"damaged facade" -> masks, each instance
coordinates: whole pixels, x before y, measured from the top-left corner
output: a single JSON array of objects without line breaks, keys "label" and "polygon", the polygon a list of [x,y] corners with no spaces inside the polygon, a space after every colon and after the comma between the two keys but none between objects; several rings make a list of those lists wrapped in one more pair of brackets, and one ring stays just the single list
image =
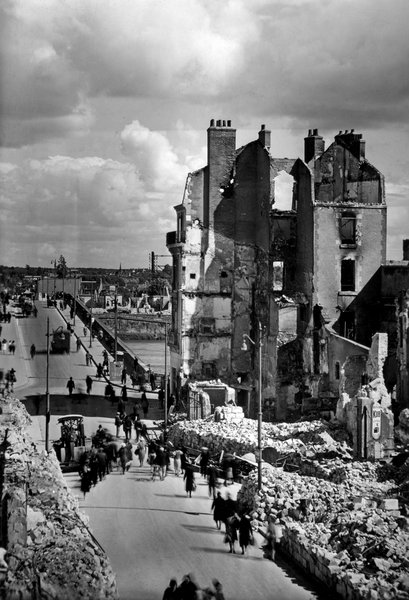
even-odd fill
[{"label": "damaged facade", "polygon": [[[167,234],[167,246],[173,257],[173,319],[170,343],[173,390],[190,379],[219,379],[236,389],[238,402],[248,413],[254,415],[259,382],[258,372],[261,361],[263,409],[273,417],[283,418],[301,405],[316,404],[327,398],[338,398],[342,368],[348,356],[352,376],[359,381],[365,370],[368,348],[346,335],[355,325],[345,315],[341,331],[335,332],[332,327],[386,258],[386,210],[383,175],[365,159],[365,143],[361,135],[353,132],[339,132],[327,150],[318,130],[310,130],[304,141],[304,158],[275,158],[270,154],[271,134],[262,124],[257,139],[236,150],[236,132],[229,121],[212,121],[208,130],[208,160],[206,166],[188,176],[182,203],[176,207],[177,231]],[[290,195],[279,196],[283,180],[290,180]],[[246,350],[243,345],[243,334],[251,337]]]}]

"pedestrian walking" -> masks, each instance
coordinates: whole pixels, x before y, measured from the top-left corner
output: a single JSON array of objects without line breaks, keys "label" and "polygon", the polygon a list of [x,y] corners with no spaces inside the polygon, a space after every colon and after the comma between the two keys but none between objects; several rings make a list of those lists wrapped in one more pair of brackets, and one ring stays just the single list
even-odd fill
[{"label": "pedestrian walking", "polygon": [[143,412],[144,418],[146,419],[148,414],[149,408],[149,402],[147,397],[145,391],[142,393],[141,400],[141,404]]},{"label": "pedestrian walking", "polygon": [[181,473],[181,462],[182,458],[181,458],[183,453],[181,449],[177,448],[174,452],[173,460],[174,464],[174,468],[175,476],[179,477]]},{"label": "pedestrian walking", "polygon": [[86,459],[82,469],[80,487],[85,499],[86,493],[90,492],[91,484],[91,479],[90,460]]},{"label": "pedestrian walking", "polygon": [[98,473],[99,481],[102,481],[108,472],[107,467],[107,457],[106,452],[102,449],[104,448],[99,448],[96,455],[98,464]]},{"label": "pedestrian walking", "polygon": [[274,561],[275,559],[276,551],[280,544],[283,534],[282,529],[282,525],[279,519],[275,518],[273,515],[269,515],[267,528],[266,535],[267,544],[266,545],[266,555]]},{"label": "pedestrian walking", "polygon": [[121,416],[119,412],[117,412],[115,418],[116,433],[116,437],[119,437],[120,429],[120,428],[122,425],[122,420]]},{"label": "pedestrian walking", "polygon": [[165,394],[163,388],[160,388],[158,394],[158,399],[160,407],[163,411],[164,408],[164,406]]},{"label": "pedestrian walking", "polygon": [[90,366],[91,364],[91,356],[89,352],[86,352],[85,358],[86,364],[86,366]]},{"label": "pedestrian walking", "polygon": [[103,375],[103,368],[101,363],[100,362],[97,366],[96,378],[97,377],[99,380]]},{"label": "pedestrian walking", "polygon": [[246,514],[241,517],[238,528],[239,530],[239,544],[242,551],[242,555],[244,555],[246,551],[248,546],[253,540],[253,532],[251,524],[251,519],[250,515]]},{"label": "pedestrian walking", "polygon": [[37,318],[38,312],[38,311],[35,305],[34,305],[33,309],[32,313],[33,311],[33,315],[36,319]]},{"label": "pedestrian walking", "polygon": [[209,496],[209,497],[213,497],[213,500],[216,496],[217,480],[217,468],[215,464],[214,463],[210,463],[207,469],[208,490]]},{"label": "pedestrian walking", "polygon": [[224,541],[229,544],[229,553],[235,553],[235,543],[237,540],[237,529],[239,522],[238,516],[235,514],[227,518],[226,523],[226,531]]},{"label": "pedestrian walking", "polygon": [[13,339],[11,346],[11,352],[14,356],[15,353],[16,345],[14,340]]},{"label": "pedestrian walking", "polygon": [[200,470],[200,474],[204,477],[208,476],[207,475],[207,467],[210,457],[209,451],[207,447],[202,447],[199,462]]},{"label": "pedestrian walking", "polygon": [[165,589],[162,600],[177,600],[178,597],[177,592],[177,580],[175,579],[171,579],[169,583],[169,586]]},{"label": "pedestrian walking", "polygon": [[76,346],[77,352],[80,350],[81,346],[81,342],[79,338],[77,336],[76,342]]},{"label": "pedestrian walking", "polygon": [[126,471],[130,471],[129,470],[132,465],[133,457],[133,448],[132,444],[130,440],[129,439],[126,443]]},{"label": "pedestrian walking", "polygon": [[114,463],[116,466],[117,462],[117,448],[115,442],[112,441],[105,444],[104,449],[107,456],[107,469],[108,473],[111,473],[113,469]]},{"label": "pedestrian walking", "polygon": [[90,395],[92,388],[93,381],[90,375],[87,375],[86,380],[86,392],[89,396]]},{"label": "pedestrian walking", "polygon": [[211,507],[213,511],[213,518],[216,524],[217,529],[220,530],[221,528],[221,523],[225,521],[225,501],[220,492],[217,492],[216,498],[214,498],[213,502]]},{"label": "pedestrian walking", "polygon": [[166,475],[167,462],[167,458],[164,447],[160,446],[156,454],[156,463],[158,467],[159,475],[161,481],[163,481]]},{"label": "pedestrian walking", "polygon": [[146,441],[142,438],[137,442],[137,446],[135,452],[135,453],[138,457],[139,461],[139,466],[142,467],[144,466],[144,462],[146,454]]},{"label": "pedestrian walking", "polygon": [[72,396],[73,391],[75,388],[75,384],[72,377],[70,377],[66,385],[67,388],[69,393],[69,396]]},{"label": "pedestrian walking", "polygon": [[191,497],[192,491],[196,491],[196,485],[194,475],[193,465],[192,465],[188,463],[185,468],[184,478],[185,482],[185,489],[188,496]]},{"label": "pedestrian walking", "polygon": [[36,347],[33,343],[30,348],[30,353],[31,359],[35,359],[34,358],[36,354]]},{"label": "pedestrian walking", "polygon": [[122,389],[121,390],[121,395],[123,402],[127,402],[128,398],[127,394],[127,390],[126,385],[123,385]]},{"label": "pedestrian walking", "polygon": [[214,589],[214,600],[225,600],[225,597],[223,591],[222,584],[217,579],[213,579],[212,582]]},{"label": "pedestrian walking", "polygon": [[121,375],[121,384],[125,385],[126,383],[126,378],[127,374],[125,366],[122,370]]},{"label": "pedestrian walking", "polygon": [[140,419],[139,414],[135,417],[134,425],[136,437],[136,441],[139,441],[140,437],[141,439],[142,431],[142,424]]},{"label": "pedestrian walking", "polygon": [[122,472],[122,474],[125,474],[127,459],[127,453],[126,444],[122,443],[120,448],[118,452],[118,455]]},{"label": "pedestrian walking", "polygon": [[125,435],[125,441],[127,442],[131,439],[132,429],[133,423],[130,415],[126,415],[124,419],[123,420],[123,427]]}]

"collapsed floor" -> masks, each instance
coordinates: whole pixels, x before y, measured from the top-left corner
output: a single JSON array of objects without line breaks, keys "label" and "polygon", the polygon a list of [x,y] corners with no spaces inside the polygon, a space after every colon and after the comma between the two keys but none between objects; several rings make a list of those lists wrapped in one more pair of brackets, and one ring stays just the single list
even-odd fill
[{"label": "collapsed floor", "polygon": [[[409,498],[405,495],[409,480],[409,462],[397,466],[355,461],[343,430],[323,421],[293,423],[263,423],[262,432],[263,458],[274,464],[263,463],[261,491],[257,491],[257,474],[254,470],[245,478],[238,496],[241,509],[252,514],[253,527],[265,530],[269,515],[278,516],[284,521],[283,549],[305,570],[347,599],[392,600],[409,598]],[[209,420],[183,421],[174,424],[168,435],[173,444],[197,449],[206,446],[215,457],[223,451],[241,456],[256,452],[257,444],[257,422],[245,419],[240,423],[214,422]]]}]

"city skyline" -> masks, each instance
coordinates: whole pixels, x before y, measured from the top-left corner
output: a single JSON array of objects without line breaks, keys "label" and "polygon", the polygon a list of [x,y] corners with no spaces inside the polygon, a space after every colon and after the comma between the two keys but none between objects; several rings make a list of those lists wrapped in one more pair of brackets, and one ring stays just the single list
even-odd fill
[{"label": "city skyline", "polygon": [[385,1],[353,0],[342,3],[299,0],[257,0],[251,3],[233,0],[225,5],[203,0],[148,1],[74,0],[68,3],[55,0],[7,0],[1,7],[2,18],[0,116],[0,251],[2,264],[47,266],[62,254],[70,266],[84,264],[94,267],[149,267],[149,252],[167,255],[165,233],[175,229],[174,206],[181,203],[187,173],[206,164],[206,132],[210,119],[230,119],[237,130],[238,147],[256,138],[262,122],[272,131],[271,155],[282,157],[303,157],[303,139],[310,128],[318,128],[328,147],[339,130],[354,128],[367,141],[367,159],[385,175],[388,212],[388,259],[402,259],[402,239],[409,237],[409,172],[407,164],[409,90],[406,75],[409,44],[406,33],[409,4],[403,0]]}]

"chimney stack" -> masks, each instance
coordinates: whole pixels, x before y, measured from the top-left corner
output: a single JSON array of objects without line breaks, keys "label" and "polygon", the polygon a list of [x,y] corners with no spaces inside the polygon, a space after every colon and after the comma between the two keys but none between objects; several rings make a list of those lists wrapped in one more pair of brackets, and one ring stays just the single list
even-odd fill
[{"label": "chimney stack", "polygon": [[214,214],[223,197],[220,191],[224,186],[228,186],[231,178],[231,173],[236,156],[236,130],[231,127],[231,120],[216,120],[216,127],[214,124],[215,120],[213,118],[207,131],[207,152],[208,156],[207,160],[208,194],[205,204],[204,211],[204,220],[207,226],[212,226],[214,219]]},{"label": "chimney stack", "polygon": [[408,261],[409,261],[409,239],[403,239],[403,260]]},{"label": "chimney stack", "polygon": [[260,130],[258,134],[258,138],[260,142],[263,147],[269,149],[271,145],[271,131],[265,129],[265,124],[262,124]]},{"label": "chimney stack", "polygon": [[322,136],[319,136],[318,129],[308,130],[308,136],[304,138],[304,160],[307,164],[318,157],[324,152],[325,148],[325,142]]}]

